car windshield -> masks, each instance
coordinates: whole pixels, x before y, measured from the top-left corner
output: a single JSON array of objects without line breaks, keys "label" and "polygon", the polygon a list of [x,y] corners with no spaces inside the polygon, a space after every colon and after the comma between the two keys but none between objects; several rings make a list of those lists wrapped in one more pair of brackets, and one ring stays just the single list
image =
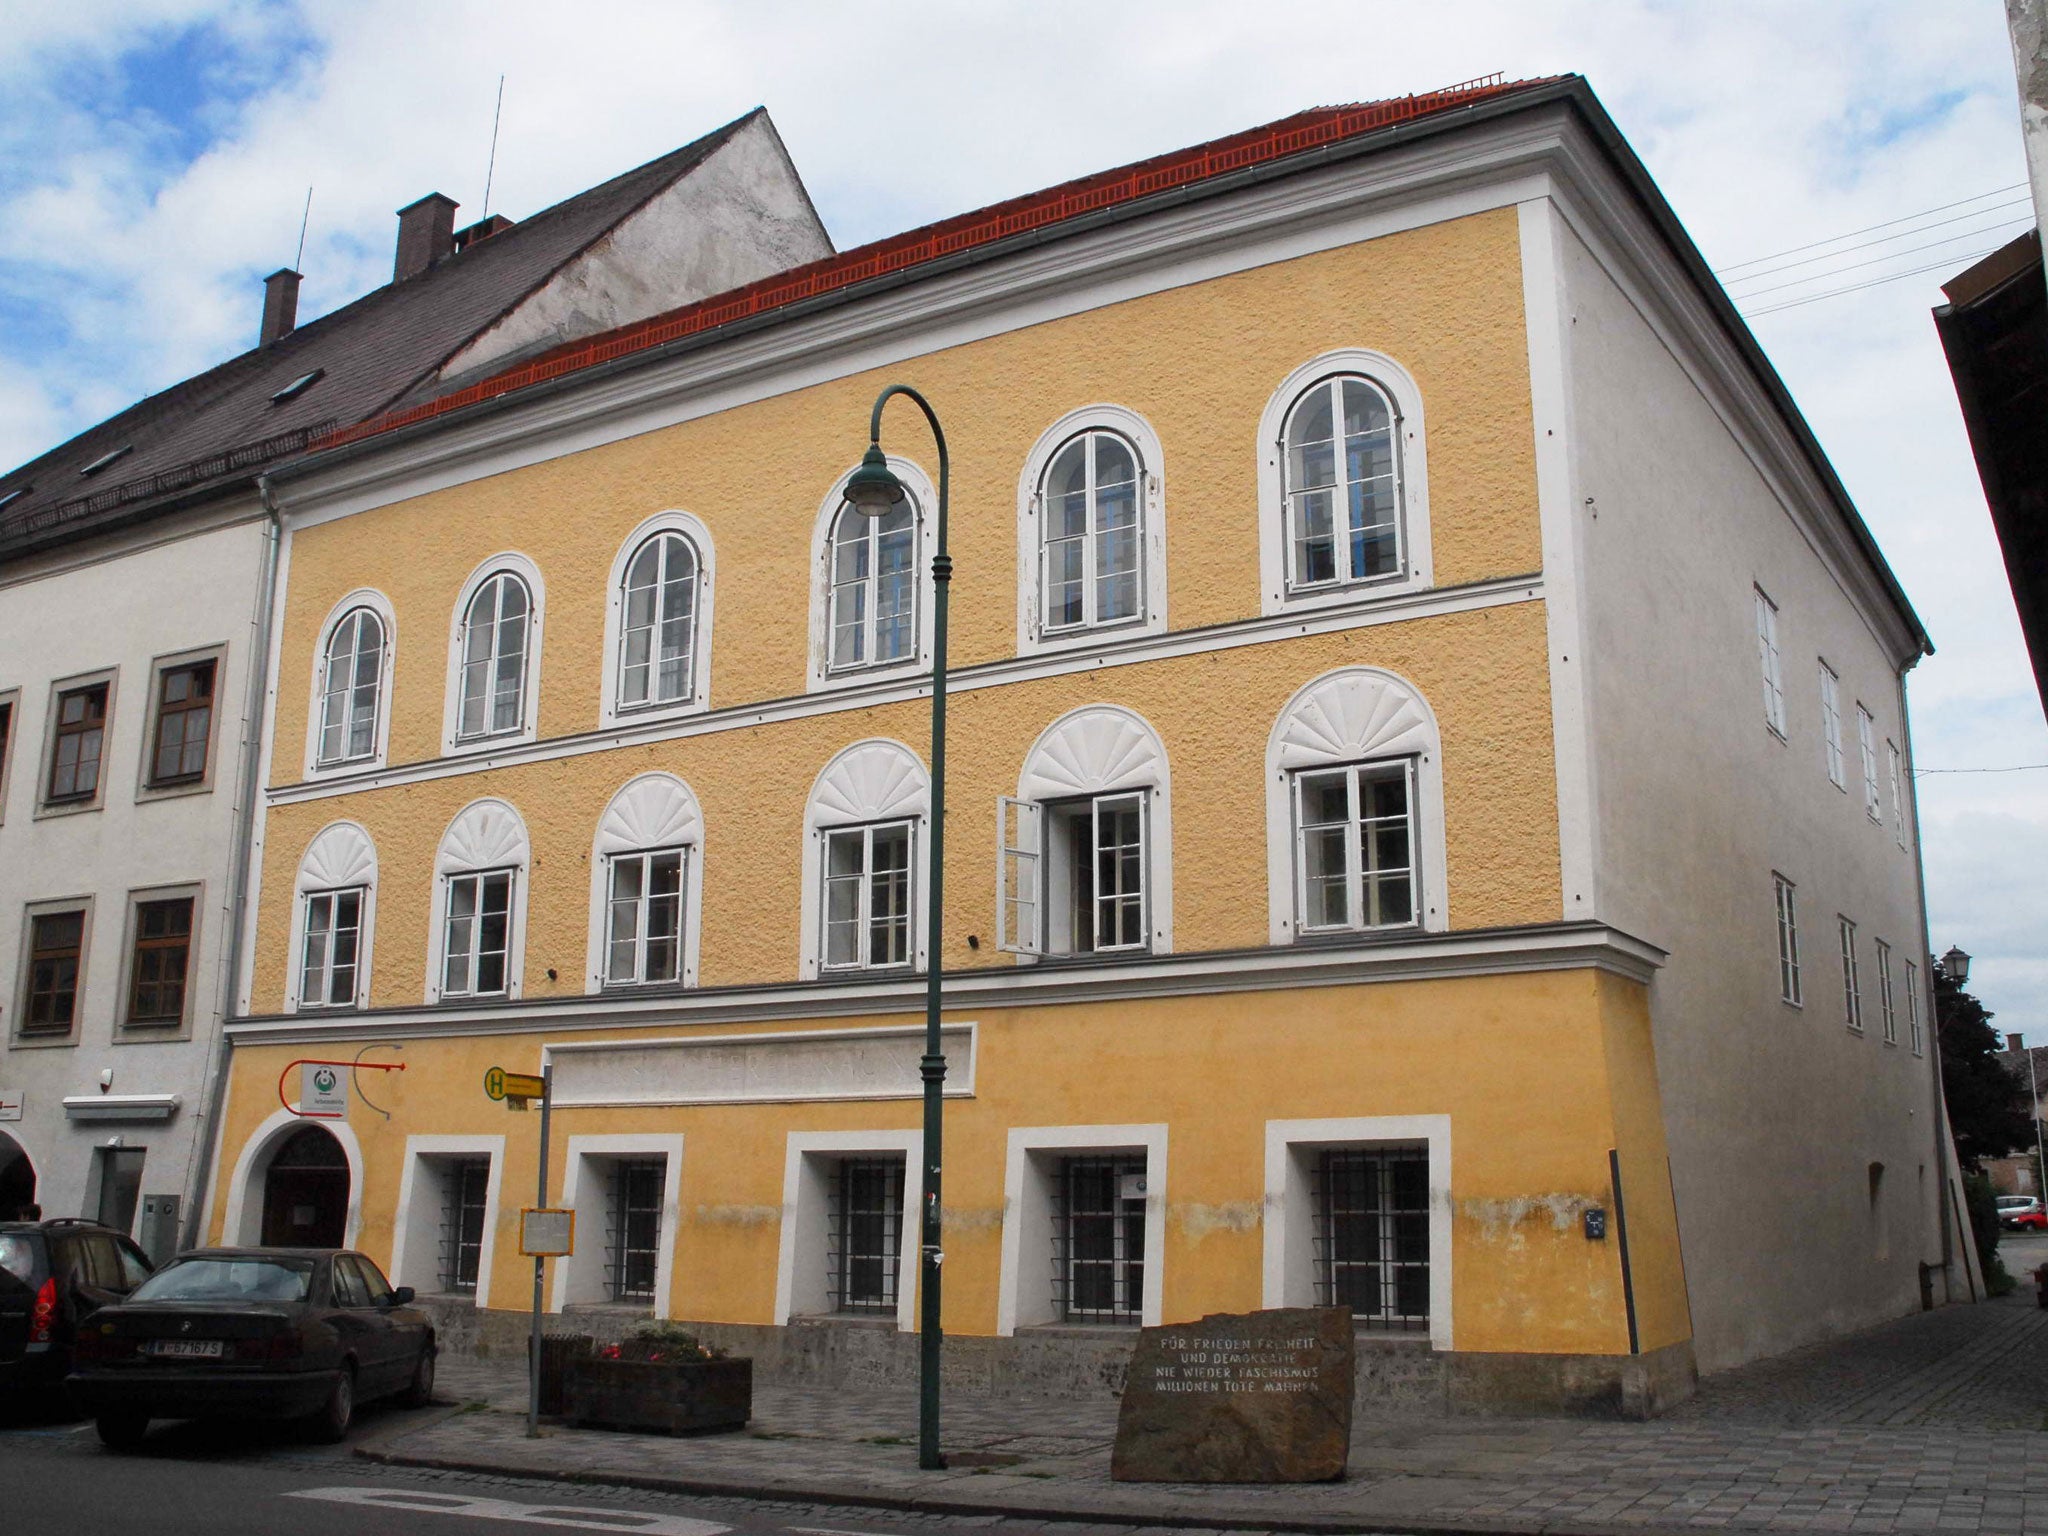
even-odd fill
[{"label": "car windshield", "polygon": [[308,1297],[313,1271],[313,1261],[248,1257],[208,1258],[176,1260],[139,1285],[131,1295],[132,1301],[205,1300],[247,1300],[300,1301]]},{"label": "car windshield", "polygon": [[2002,1207],[2023,1207],[2033,1203],[2033,1197],[2021,1196],[2003,1196],[1998,1199],[1998,1205]]},{"label": "car windshield", "polygon": [[29,1235],[21,1233],[0,1233],[0,1280],[10,1279],[24,1285],[32,1285],[36,1264],[35,1247]]}]

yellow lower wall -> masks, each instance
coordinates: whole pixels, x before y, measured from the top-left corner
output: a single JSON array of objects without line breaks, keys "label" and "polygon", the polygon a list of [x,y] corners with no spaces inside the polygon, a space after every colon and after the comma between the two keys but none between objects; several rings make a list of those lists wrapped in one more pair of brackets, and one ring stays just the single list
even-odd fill
[{"label": "yellow lower wall", "polygon": [[[1168,1128],[1163,1320],[1261,1306],[1267,1120],[1447,1114],[1451,1127],[1453,1343],[1457,1350],[1626,1354],[1619,1243],[1585,1238],[1583,1211],[1612,1205],[1607,1151],[1620,1148],[1642,1349],[1689,1336],[1643,987],[1590,969],[1544,973],[958,1012],[980,1024],[975,1096],[947,1101],[945,1328],[969,1336],[996,1332],[1007,1137],[1011,1127],[1164,1122]],[[555,1147],[577,1134],[682,1133],[681,1212],[667,1315],[699,1322],[772,1323],[788,1132],[916,1127],[917,1100],[558,1110]],[[485,1099],[480,1083],[488,1066],[537,1071],[544,1041],[690,1033],[673,1024],[647,1029],[593,1026],[587,1016],[552,1033],[417,1039],[370,1057],[407,1063],[368,1084],[390,1121],[357,1103],[348,1118],[365,1160],[358,1246],[388,1263],[408,1134],[506,1136],[491,1291],[494,1305],[515,1309],[527,1299],[531,1264],[517,1256],[517,1210],[533,1198],[539,1119]],[[340,1031],[319,1046],[242,1046],[235,1054],[211,1231],[221,1240],[238,1158],[278,1106],[278,1073],[296,1056],[354,1057],[362,1042]],[[898,1016],[781,1026],[808,1030],[916,1022]],[[719,1025],[710,1034],[769,1032]]]}]

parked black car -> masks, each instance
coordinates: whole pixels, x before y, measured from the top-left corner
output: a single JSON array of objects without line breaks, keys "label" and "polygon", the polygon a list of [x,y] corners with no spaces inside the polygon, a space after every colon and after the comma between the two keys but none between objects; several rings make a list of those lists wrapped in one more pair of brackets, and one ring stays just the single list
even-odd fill
[{"label": "parked black car", "polygon": [[81,1323],[103,1306],[126,1298],[152,1271],[140,1249],[126,1237],[100,1224],[75,1218],[0,1222],[0,1405],[31,1409],[53,1399],[71,1368],[74,1336]]},{"label": "parked black car", "polygon": [[76,1404],[95,1418],[101,1441],[118,1451],[138,1446],[152,1418],[266,1417],[304,1419],[320,1438],[337,1441],[347,1433],[357,1403],[397,1393],[416,1406],[432,1399],[436,1340],[427,1315],[411,1306],[411,1287],[392,1288],[368,1257],[346,1250],[267,1248],[198,1249],[168,1262],[124,1303],[104,1309],[79,1333],[70,1385]]}]

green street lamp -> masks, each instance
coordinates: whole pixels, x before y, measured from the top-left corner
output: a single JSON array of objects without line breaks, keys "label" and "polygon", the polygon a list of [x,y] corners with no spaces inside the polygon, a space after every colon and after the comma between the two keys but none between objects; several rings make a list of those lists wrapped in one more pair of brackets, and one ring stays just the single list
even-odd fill
[{"label": "green street lamp", "polygon": [[908,493],[889,467],[879,443],[883,407],[894,395],[906,396],[922,410],[936,441],[939,464],[936,551],[932,563],[934,594],[926,1017],[925,1050],[920,1065],[923,1088],[923,1166],[920,1209],[919,1467],[933,1471],[946,1466],[939,1447],[940,1354],[942,1341],[940,1303],[943,1093],[946,1065],[941,1036],[941,964],[943,949],[943,869],[948,596],[952,564],[947,551],[949,461],[945,439],[935,412],[918,390],[892,383],[877,396],[871,414],[870,445],[845,487],[845,499],[863,516],[879,519],[904,504]]}]

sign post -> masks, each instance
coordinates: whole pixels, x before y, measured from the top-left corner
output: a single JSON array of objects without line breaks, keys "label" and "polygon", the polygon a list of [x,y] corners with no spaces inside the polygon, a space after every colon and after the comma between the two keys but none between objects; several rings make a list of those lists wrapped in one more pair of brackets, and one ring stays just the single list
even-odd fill
[{"label": "sign post", "polygon": [[533,1258],[533,1284],[529,1348],[529,1401],[526,1435],[537,1438],[540,1389],[544,1272],[547,1257],[568,1255],[573,1249],[573,1213],[548,1208],[552,1065],[544,1063],[541,1075],[511,1073],[496,1065],[485,1073],[484,1088],[489,1099],[506,1102],[511,1109],[525,1110],[534,1098],[541,1104],[536,1208],[521,1212],[521,1252]]}]

